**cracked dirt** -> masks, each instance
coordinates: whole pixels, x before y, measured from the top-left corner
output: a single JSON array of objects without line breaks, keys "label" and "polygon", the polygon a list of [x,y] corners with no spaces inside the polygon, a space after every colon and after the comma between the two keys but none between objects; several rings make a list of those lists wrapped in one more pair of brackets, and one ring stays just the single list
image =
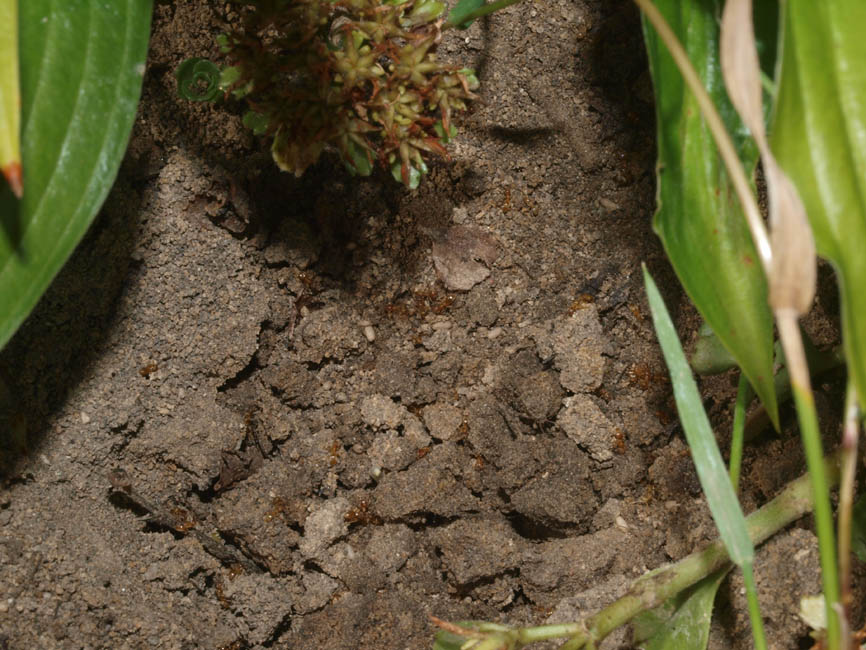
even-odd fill
[{"label": "cracked dirt", "polygon": [[[432,644],[429,617],[520,622],[572,620],[610,603],[643,571],[682,557],[716,535],[683,441],[640,283],[640,262],[648,263],[687,339],[699,322],[668,268],[650,225],[654,196],[654,116],[637,12],[626,1],[556,0],[513,7],[444,41],[442,54],[477,68],[483,98],[463,117],[450,162],[437,161],[417,192],[406,192],[385,175],[353,179],[329,156],[298,180],[274,169],[266,149],[240,125],[239,109],[190,104],[176,97],[172,71],[187,56],[219,56],[213,39],[233,17],[231,7],[176,1],[157,4],[142,103],[122,172],[96,223],[26,324],[0,356],[0,369],[8,386],[0,497],[0,648],[423,649]],[[808,519],[764,546],[757,567],[772,648],[796,648],[808,631],[794,615],[797,595],[819,591],[816,545]],[[754,508],[804,470],[797,436],[762,436],[746,453],[743,500]],[[749,647],[750,640],[738,581],[723,584],[710,647]],[[733,381],[726,376],[703,383],[711,415],[724,431],[732,407]],[[812,330],[819,344],[833,343],[834,322],[819,316]],[[630,648],[626,629],[604,647]],[[831,432],[835,410],[819,395]]]}]

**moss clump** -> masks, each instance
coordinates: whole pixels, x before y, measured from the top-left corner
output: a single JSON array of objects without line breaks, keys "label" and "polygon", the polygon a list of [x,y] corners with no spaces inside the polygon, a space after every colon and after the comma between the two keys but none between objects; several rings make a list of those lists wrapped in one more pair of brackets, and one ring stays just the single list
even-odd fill
[{"label": "moss clump", "polygon": [[280,168],[299,176],[329,147],[337,150],[351,172],[368,176],[376,161],[391,170],[396,179],[413,188],[427,169],[424,159],[430,153],[446,155],[444,145],[456,132],[452,124],[452,111],[466,109],[466,101],[474,98],[478,82],[472,70],[438,62],[435,51],[441,37],[445,4],[434,0],[261,0],[243,10],[243,29],[222,37],[220,42],[233,66],[224,70],[222,85],[247,101],[251,110],[244,122],[273,137],[272,154]]}]

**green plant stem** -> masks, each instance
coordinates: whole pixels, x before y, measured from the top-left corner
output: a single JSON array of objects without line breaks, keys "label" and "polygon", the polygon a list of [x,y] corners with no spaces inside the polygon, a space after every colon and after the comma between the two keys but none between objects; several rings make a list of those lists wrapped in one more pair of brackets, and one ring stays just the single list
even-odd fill
[{"label": "green plant stem", "polygon": [[851,542],[853,509],[859,428],[859,406],[856,395],[856,389],[849,379],[846,395],[845,414],[841,450],[841,474],[838,513],[838,540],[839,572],[841,587],[841,598],[847,619],[852,598],[851,587]]},{"label": "green plant stem", "polygon": [[[839,345],[825,352],[815,350],[810,352],[809,346],[806,350],[810,373],[815,377],[835,368],[845,365],[844,351],[843,346]],[[745,428],[745,440],[748,441],[753,439],[761,433],[771,424],[769,416],[762,405],[747,417]],[[774,380],[775,390],[780,404],[791,398],[790,376],[786,366],[779,371]]]},{"label": "green plant stem", "polygon": [[729,472],[731,483],[735,493],[738,493],[745,432],[746,409],[754,394],[746,375],[741,371],[738,384],[738,391],[735,405],[729,465]]},{"label": "green plant stem", "polygon": [[567,624],[558,624],[524,628],[519,629],[518,639],[521,644],[526,644],[534,642],[566,637],[582,633],[585,629],[582,623],[571,623]]},{"label": "green plant stem", "polygon": [[797,320],[797,315],[792,309],[778,309],[775,314],[780,338],[791,378],[791,385],[808,469],[812,485],[816,531],[818,538],[823,590],[825,601],[827,621],[827,645],[830,650],[838,650],[841,646],[841,633],[839,612],[837,606],[840,597],[838,573],[838,567],[836,562],[833,519],[830,501],[830,487],[826,478],[819,427],[801,333]]},{"label": "green plant stem", "polygon": [[[516,628],[488,623],[469,629],[462,630],[455,624],[438,621],[439,626],[454,633],[477,639],[494,636],[502,639],[503,635],[520,647],[529,643],[571,636],[558,650],[579,650],[583,648],[594,648],[611,632],[629,621],[640,612],[659,606],[667,600],[727,564],[729,560],[722,541],[718,540],[705,549],[691,554],[674,564],[657,569],[637,579],[624,596],[588,619],[572,623]],[[809,474],[805,474],[789,483],[779,495],[745,518],[752,544],[758,545],[789,524],[812,510],[812,494]],[[829,486],[839,482],[840,453],[823,460],[822,469]]]},{"label": "green plant stem", "polygon": [[[558,650],[578,650],[582,648],[592,648],[611,632],[627,622],[642,611],[659,606],[669,598],[699,581],[728,562],[728,556],[720,539],[703,550],[692,554],[672,565],[658,569],[638,579],[632,586],[627,594],[585,621],[585,631],[577,634],[561,646]],[[810,476],[806,474],[793,481],[776,497],[746,518],[750,538],[756,546],[779,530],[811,510],[812,506]],[[835,484],[839,479],[838,456],[834,455],[822,462],[822,472],[827,480]]]},{"label": "green plant stem", "polygon": [[742,570],[748,604],[748,608],[752,629],[752,634],[754,642],[754,646],[756,650],[766,650],[767,647],[759,605],[753,572],[753,568],[751,564],[744,564],[741,568]]},{"label": "green plant stem", "polygon": [[497,0],[489,4],[485,4],[474,11],[462,17],[459,23],[453,23],[447,20],[442,27],[443,30],[456,27],[460,24],[473,21],[477,19],[505,8],[520,1],[521,0]]},{"label": "green plant stem", "polygon": [[772,251],[767,231],[748,178],[741,164],[734,145],[709,95],[705,89],[685,50],[663,16],[650,0],[634,0],[659,35],[675,62],[687,85],[694,95],[702,114],[718,148],[719,154],[725,164],[732,183],[740,202],[765,274],[769,277],[771,267]]}]

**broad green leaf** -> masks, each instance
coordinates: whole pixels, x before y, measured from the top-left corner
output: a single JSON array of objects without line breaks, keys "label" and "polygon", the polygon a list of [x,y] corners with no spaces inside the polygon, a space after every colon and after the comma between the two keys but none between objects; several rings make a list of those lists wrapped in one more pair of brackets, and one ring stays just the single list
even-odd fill
[{"label": "broad green leaf", "polygon": [[694,379],[667,309],[652,278],[644,266],[643,271],[647,294],[655,329],[670,375],[679,417],[696,469],[700,483],[719,533],[732,561],[739,566],[752,563],[754,548],[749,538],[744,517],[731,483]]},{"label": "broad green leaf", "polygon": [[[767,285],[740,206],[693,95],[687,88],[672,58],[652,28],[645,22],[644,34],[655,91],[658,140],[658,204],[653,223],[673,267],[691,300],[749,379],[778,429],[778,407],[773,385],[773,320],[767,301]],[[713,0],[659,0],[656,4],[680,39],[730,132],[745,168],[752,171],[757,163],[757,150],[725,94],[718,58],[718,17],[722,6]]]},{"label": "broad green leaf", "polygon": [[21,139],[25,195],[19,205],[7,188],[0,189],[0,347],[4,346],[33,307],[87,230],[112,185],[125,150],[136,111],[143,76],[152,6],[151,0],[118,0],[108,3],[91,0],[25,0],[19,8],[22,115]]},{"label": "broad green leaf", "polygon": [[866,39],[862,33],[866,21],[866,3],[861,0],[835,0],[824,2],[789,0],[784,11],[782,59],[771,144],[781,166],[794,182],[804,203],[815,237],[818,253],[832,262],[837,272],[841,302],[843,346],[860,403],[866,403],[866,256],[866,92]]},{"label": "broad green leaf", "polygon": [[724,568],[706,577],[690,589],[682,592],[659,608],[639,614],[634,621],[635,642],[643,650],[703,650],[707,647],[714,600],[719,586],[730,569]]},{"label": "broad green leaf", "polygon": [[7,179],[17,196],[22,195],[21,176],[20,129],[20,105],[17,18],[17,8],[18,0],[0,0],[0,25],[4,26],[0,41],[0,170]]}]

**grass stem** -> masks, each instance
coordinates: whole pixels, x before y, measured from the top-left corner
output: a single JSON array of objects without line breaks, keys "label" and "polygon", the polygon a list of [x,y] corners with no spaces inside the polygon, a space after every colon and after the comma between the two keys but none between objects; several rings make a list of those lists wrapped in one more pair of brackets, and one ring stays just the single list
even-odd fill
[{"label": "grass stem", "polygon": [[823,591],[825,599],[827,622],[827,647],[831,650],[839,650],[841,646],[840,618],[837,604],[840,598],[839,577],[836,555],[833,518],[830,500],[830,488],[825,471],[820,433],[803,343],[795,311],[788,309],[776,310],[776,319],[788,370],[791,378],[791,386],[813,493],[815,523],[818,539]]},{"label": "grass stem", "polygon": [[851,587],[851,542],[853,509],[860,417],[860,411],[856,396],[856,389],[849,380],[846,397],[841,453],[841,475],[838,512],[838,537],[839,572],[841,587],[841,599],[846,617],[849,612],[852,598]]},{"label": "grass stem", "polygon": [[759,605],[753,572],[753,568],[751,564],[745,564],[741,567],[742,571],[746,592],[754,646],[756,650],[766,650],[767,647]]},{"label": "grass stem", "polygon": [[746,409],[753,396],[753,391],[749,382],[744,373],[740,372],[737,396],[735,406],[729,464],[729,472],[731,483],[736,494],[739,490],[739,482],[745,433]]}]

